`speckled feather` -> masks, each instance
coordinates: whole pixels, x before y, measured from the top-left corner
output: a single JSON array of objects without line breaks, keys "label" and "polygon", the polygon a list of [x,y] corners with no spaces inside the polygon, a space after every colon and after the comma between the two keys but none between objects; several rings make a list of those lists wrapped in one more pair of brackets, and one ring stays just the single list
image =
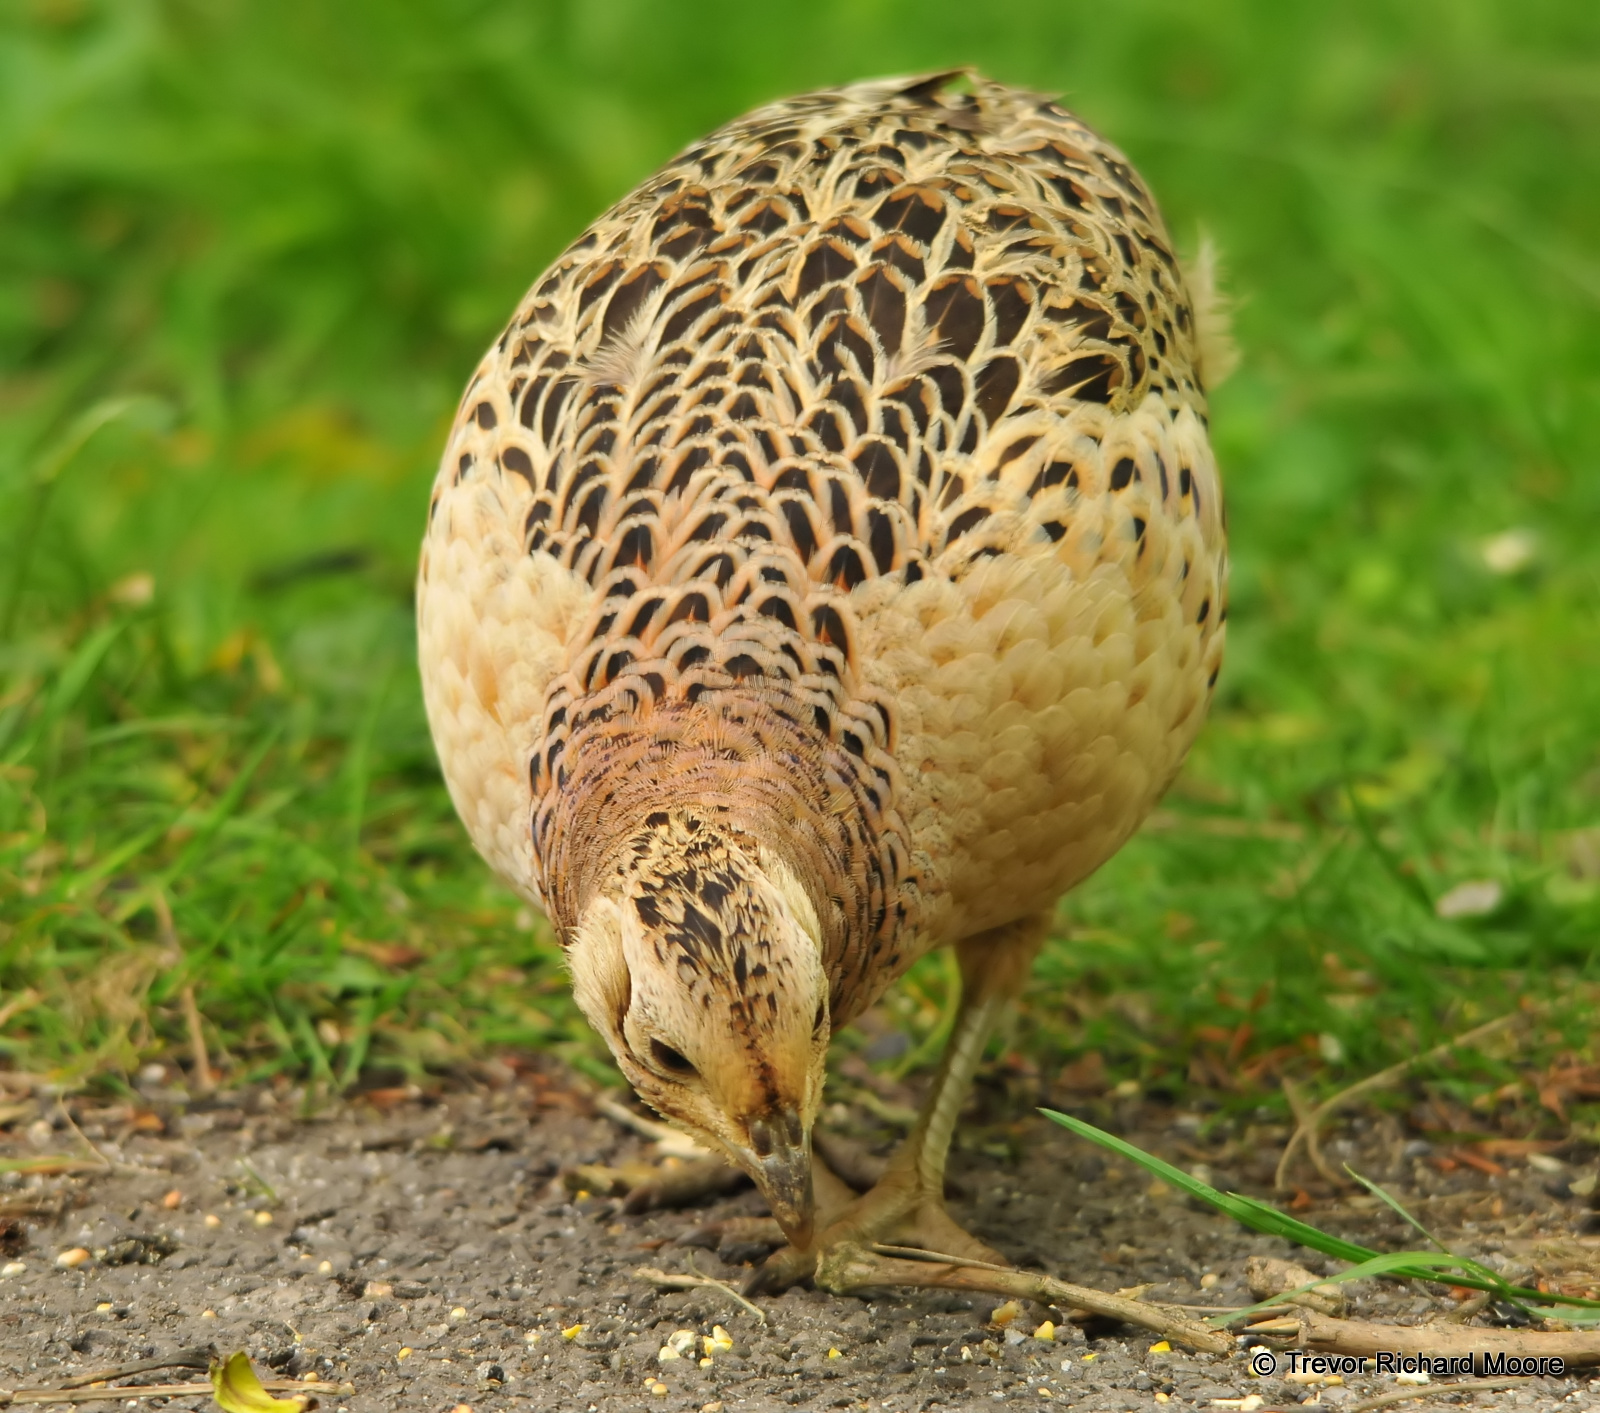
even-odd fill
[{"label": "speckled feather", "polygon": [[[779,860],[812,915],[835,1027],[857,1014],[925,950],[1045,909],[1129,837],[1175,774],[1205,712],[1223,648],[1225,537],[1191,302],[1154,201],[1123,156],[1048,98],[944,74],[812,94],[754,111],[692,147],[596,221],[533,288],[470,382],[433,493],[419,584],[420,653],[428,710],[452,796],[485,858],[568,935],[606,880],[650,856],[669,929],[683,935],[686,906],[719,919],[713,933],[749,932],[726,902],[759,856]],[[715,870],[664,854],[662,840],[703,824],[732,847]],[[744,987],[756,962],[736,945],[719,954],[703,935],[691,968],[744,966]]]}]

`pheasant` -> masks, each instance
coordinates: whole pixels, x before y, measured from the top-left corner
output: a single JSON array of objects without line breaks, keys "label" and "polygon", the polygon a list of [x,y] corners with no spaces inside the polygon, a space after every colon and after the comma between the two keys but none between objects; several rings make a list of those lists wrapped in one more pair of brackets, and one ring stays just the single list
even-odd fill
[{"label": "pheasant", "polygon": [[[1153,199],[1125,157],[1052,100],[960,71],[821,91],[757,109],[690,147],[594,223],[534,286],[470,380],[432,494],[417,587],[420,667],[432,731],[453,802],[486,862],[553,921],[580,1006],[643,1101],[754,1179],[789,1243],[768,1264],[779,1284],[816,1272],[820,1252],[887,1239],[994,1261],[944,1210],[944,1167],[957,1116],[996,1022],[1024,985],[1057,899],[1126,842],[1174,776],[1208,708],[1223,651],[1226,580],[1223,508],[1207,428],[1202,322]],[[918,1121],[875,1188],[858,1197],[811,1152],[830,1039],[931,948],[954,946],[964,989],[956,1023]]]}]

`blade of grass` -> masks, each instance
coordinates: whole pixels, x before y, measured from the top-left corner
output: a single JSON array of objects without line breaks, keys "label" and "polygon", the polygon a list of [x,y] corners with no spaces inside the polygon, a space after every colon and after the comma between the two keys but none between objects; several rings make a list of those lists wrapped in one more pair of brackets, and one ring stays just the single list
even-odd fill
[{"label": "blade of grass", "polygon": [[[1126,1158],[1182,1191],[1217,1208],[1249,1228],[1355,1264],[1365,1274],[1385,1274],[1405,1279],[1440,1280],[1440,1270],[1456,1271],[1450,1283],[1492,1293],[1537,1315],[1568,1320],[1578,1319],[1577,1311],[1594,1311],[1600,1318],[1600,1301],[1512,1286],[1488,1267],[1448,1252],[1402,1252],[1387,1255],[1323,1232],[1260,1201],[1237,1193],[1225,1193],[1118,1137],[1074,1117],[1049,1109],[1040,1110],[1047,1118],[1083,1138]],[[1325,1280],[1338,1281],[1354,1278],[1348,1270]],[[1260,1309],[1284,1298],[1281,1294],[1250,1310]],[[1321,1280],[1303,1288],[1312,1290]]]}]

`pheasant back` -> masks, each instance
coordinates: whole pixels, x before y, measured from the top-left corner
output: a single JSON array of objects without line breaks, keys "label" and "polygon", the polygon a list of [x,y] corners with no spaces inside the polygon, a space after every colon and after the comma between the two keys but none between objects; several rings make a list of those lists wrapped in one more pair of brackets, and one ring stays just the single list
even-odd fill
[{"label": "pheasant back", "polygon": [[[565,932],[621,863],[690,812],[781,857],[814,906],[835,1026],[855,1015],[926,949],[1037,912],[1111,856],[1174,776],[1202,718],[1221,662],[1226,551],[1193,306],[1154,201],[1123,156],[1050,99],[947,74],[816,93],[756,110],[691,147],[595,222],[533,287],[470,381],[433,491],[419,586],[419,646],[429,714],[453,798],[484,857]],[[717,883],[690,870],[688,893]]]}]

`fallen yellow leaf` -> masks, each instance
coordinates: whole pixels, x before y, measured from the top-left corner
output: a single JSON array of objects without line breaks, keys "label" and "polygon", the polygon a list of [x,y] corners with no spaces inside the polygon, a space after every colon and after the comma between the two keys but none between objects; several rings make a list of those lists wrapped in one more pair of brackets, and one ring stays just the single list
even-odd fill
[{"label": "fallen yellow leaf", "polygon": [[239,1350],[224,1360],[212,1360],[209,1371],[215,1401],[225,1413],[302,1413],[310,1401],[304,1396],[295,1396],[288,1399],[277,1399],[267,1392],[254,1370],[246,1353]]}]

